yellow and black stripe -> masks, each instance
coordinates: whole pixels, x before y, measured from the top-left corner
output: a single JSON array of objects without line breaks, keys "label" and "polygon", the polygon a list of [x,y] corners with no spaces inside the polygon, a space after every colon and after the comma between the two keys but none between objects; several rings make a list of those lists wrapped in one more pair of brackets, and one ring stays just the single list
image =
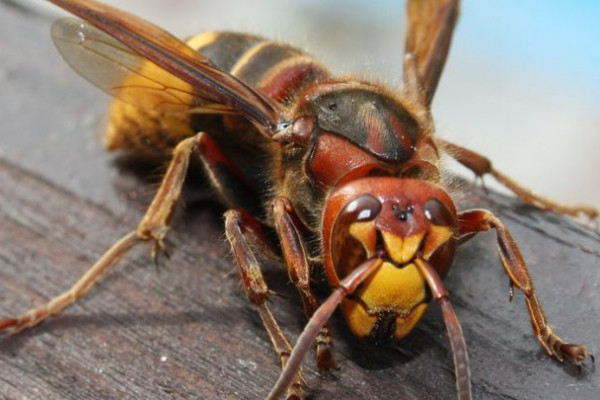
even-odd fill
[{"label": "yellow and black stripe", "polygon": [[[187,44],[208,58],[217,66],[258,89],[285,106],[293,103],[297,94],[307,86],[329,76],[329,72],[313,59],[300,50],[285,44],[268,40],[256,35],[228,32],[207,32],[188,39]],[[197,129],[220,128],[213,115],[166,114],[156,110],[136,107],[116,100],[111,108],[105,141],[109,150],[120,150],[132,153],[163,154],[169,151],[180,141],[196,133]]]}]

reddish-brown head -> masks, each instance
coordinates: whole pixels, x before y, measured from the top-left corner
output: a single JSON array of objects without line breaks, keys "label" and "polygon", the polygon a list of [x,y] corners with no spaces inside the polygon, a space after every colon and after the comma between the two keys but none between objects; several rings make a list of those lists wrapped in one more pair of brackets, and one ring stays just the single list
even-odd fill
[{"label": "reddish-brown head", "polygon": [[335,286],[355,268],[367,259],[378,258],[384,261],[382,267],[353,294],[342,302],[342,310],[352,332],[359,337],[368,337],[378,340],[400,338],[408,334],[420,319],[425,311],[430,298],[425,279],[414,264],[416,258],[426,259],[434,266],[441,277],[445,276],[452,262],[455,248],[456,209],[449,195],[440,187],[427,181],[392,177],[370,177],[356,180],[339,187],[328,198],[323,217],[323,228],[324,261],[329,284]]}]

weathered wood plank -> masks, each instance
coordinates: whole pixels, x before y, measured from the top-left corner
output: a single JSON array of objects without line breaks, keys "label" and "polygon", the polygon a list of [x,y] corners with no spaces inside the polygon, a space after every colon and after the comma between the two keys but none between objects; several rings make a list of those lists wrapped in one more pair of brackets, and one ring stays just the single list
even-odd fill
[{"label": "weathered wood plank", "polygon": [[[222,234],[221,210],[204,202],[186,208],[176,219],[171,237],[174,257],[155,270],[145,247],[137,250],[89,296],[45,324],[14,337],[0,338],[0,398],[55,399],[121,398],[126,399],[255,399],[264,397],[280,369],[260,321],[245,299]],[[154,185],[137,178],[130,168],[115,167],[94,137],[105,109],[101,95],[73,75],[51,49],[47,21],[14,10],[0,3],[0,85],[0,316],[9,316],[36,305],[70,286],[113,241],[136,225],[150,199]],[[460,250],[447,282],[466,336],[473,370],[474,395],[478,399],[590,399],[600,394],[600,375],[592,371],[581,374],[548,359],[534,339],[521,295],[508,304],[508,283],[495,252],[493,233],[472,240]],[[574,223],[496,195],[488,196],[470,184],[464,184],[463,207],[475,205],[492,209],[503,218],[522,247],[551,324],[567,339],[584,342],[594,351],[600,350],[600,267],[600,235]],[[339,317],[334,318],[335,349],[342,369],[333,378],[318,377],[312,360],[308,360],[306,374],[314,399],[454,398],[452,360],[440,314],[434,305],[410,338],[390,347],[376,347],[351,339]],[[295,338],[303,326],[302,310],[282,268],[268,264],[264,273],[277,294],[272,300],[277,315],[289,334]]]}]

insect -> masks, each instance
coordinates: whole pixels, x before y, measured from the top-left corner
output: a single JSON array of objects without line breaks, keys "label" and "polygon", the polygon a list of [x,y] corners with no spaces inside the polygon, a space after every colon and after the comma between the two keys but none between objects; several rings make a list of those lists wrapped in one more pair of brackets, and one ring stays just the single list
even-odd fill
[{"label": "insect", "polygon": [[[482,230],[496,230],[502,262],[512,282],[526,297],[536,336],[551,356],[579,363],[591,356],[584,346],[565,343],[549,329],[520,252],[502,222],[490,212],[478,210],[457,211],[440,175],[439,154],[446,151],[480,175],[491,174],[529,203],[569,215],[598,216],[592,208],[563,206],[533,195],[493,168],[485,158],[466,149],[436,138],[429,107],[444,65],[458,11],[457,1],[409,1],[408,35],[405,52],[404,92],[394,93],[378,85],[358,80],[338,80],[310,57],[292,47],[245,34],[209,33],[184,43],[144,21],[95,2],[52,1],[87,21],[62,20],[53,27],[53,37],[62,54],[77,72],[124,102],[113,105],[108,140],[110,148],[134,152],[173,152],[171,164],[153,202],[137,229],[119,240],[71,290],[20,317],[0,321],[0,328],[16,331],[35,325],[84,295],[129,249],[144,241],[151,242],[154,257],[163,249],[172,211],[181,189],[190,157],[198,157],[229,210],[225,216],[225,228],[250,301],[255,305],[286,368],[270,397],[303,397],[304,390],[298,366],[314,342],[319,369],[334,367],[330,331],[325,321],[339,305],[353,335],[379,340],[402,338],[414,328],[432,298],[441,305],[454,355],[459,399],[470,398],[469,366],[464,339],[442,280],[451,265],[455,247]],[[267,230],[275,231],[292,282],[297,286],[311,322],[293,350],[265,302],[268,293],[255,252],[273,249]],[[319,307],[310,285],[311,259],[323,263],[333,294]]]}]

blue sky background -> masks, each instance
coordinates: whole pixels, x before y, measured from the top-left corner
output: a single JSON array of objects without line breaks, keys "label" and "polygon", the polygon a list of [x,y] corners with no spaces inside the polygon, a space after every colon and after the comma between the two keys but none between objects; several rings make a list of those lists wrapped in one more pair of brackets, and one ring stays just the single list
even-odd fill
[{"label": "blue sky background", "polygon": [[457,40],[464,40],[481,52],[490,53],[511,54],[511,58],[523,57],[529,60],[531,68],[539,68],[543,71],[551,70],[555,73],[559,72],[572,79],[593,85],[596,90],[600,90],[600,0],[580,0],[573,2],[554,0],[542,1],[538,0],[510,1],[493,0],[477,1],[472,0],[464,2],[461,20],[458,31]]}]

